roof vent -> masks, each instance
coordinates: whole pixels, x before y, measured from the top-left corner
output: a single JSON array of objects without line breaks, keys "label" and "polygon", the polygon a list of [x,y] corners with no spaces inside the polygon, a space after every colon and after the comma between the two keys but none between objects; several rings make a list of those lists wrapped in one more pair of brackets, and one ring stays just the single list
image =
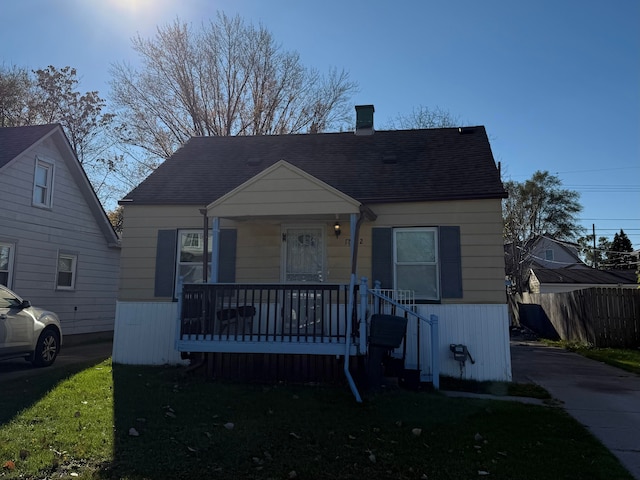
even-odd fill
[{"label": "roof vent", "polygon": [[460,134],[470,134],[475,132],[475,128],[471,127],[459,127],[458,130]]},{"label": "roof vent", "polygon": [[361,105],[355,106],[356,112],[356,126],[355,135],[372,135],[374,132],[374,126],[373,122],[374,112],[374,105]]},{"label": "roof vent", "polygon": [[246,160],[246,165],[249,166],[256,166],[261,164],[262,162],[262,158],[250,158]]}]

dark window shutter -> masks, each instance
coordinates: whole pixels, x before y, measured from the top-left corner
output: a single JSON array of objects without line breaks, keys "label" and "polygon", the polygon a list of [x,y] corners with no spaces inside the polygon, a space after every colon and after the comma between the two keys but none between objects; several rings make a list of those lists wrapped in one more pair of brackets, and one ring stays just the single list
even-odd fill
[{"label": "dark window shutter", "polygon": [[220,229],[220,245],[219,260],[218,281],[221,283],[235,283],[236,263],[236,255],[237,233],[237,229]]},{"label": "dark window shutter", "polygon": [[154,295],[157,297],[174,297],[174,278],[176,266],[176,258],[177,234],[176,230],[159,230],[157,237],[155,280]]},{"label": "dark window shutter", "polygon": [[443,226],[439,228],[440,271],[441,283],[441,298],[463,298],[460,236],[460,226]]},{"label": "dark window shutter", "polygon": [[394,288],[393,281],[393,236],[392,228],[372,228],[372,272],[371,285],[375,285],[375,281],[381,281],[381,288]]}]

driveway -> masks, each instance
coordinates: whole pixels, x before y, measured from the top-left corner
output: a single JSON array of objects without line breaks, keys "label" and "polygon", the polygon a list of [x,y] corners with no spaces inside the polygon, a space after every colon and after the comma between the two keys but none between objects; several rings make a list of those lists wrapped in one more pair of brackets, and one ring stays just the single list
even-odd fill
[{"label": "driveway", "polygon": [[0,383],[6,381],[18,379],[23,379],[38,375],[45,375],[49,374],[53,371],[60,371],[62,370],[73,371],[77,365],[79,371],[82,367],[98,363],[110,357],[112,353],[112,343],[109,339],[100,341],[93,341],[89,343],[73,343],[69,345],[64,345],[54,363],[51,367],[37,368],[33,367],[30,363],[21,358],[10,360],[0,362]]},{"label": "driveway", "polygon": [[511,350],[513,381],[521,383],[533,382],[543,387],[555,398],[561,401],[566,411],[587,428],[614,454],[636,479],[640,480],[640,376],[598,362],[560,348],[550,347],[538,342],[524,342],[512,341]]}]

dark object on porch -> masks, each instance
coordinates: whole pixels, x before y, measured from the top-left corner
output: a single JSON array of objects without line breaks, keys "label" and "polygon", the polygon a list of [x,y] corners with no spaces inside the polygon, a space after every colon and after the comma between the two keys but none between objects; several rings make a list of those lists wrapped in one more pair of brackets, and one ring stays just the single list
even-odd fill
[{"label": "dark object on porch", "polygon": [[370,346],[393,348],[399,348],[406,333],[407,319],[403,317],[391,315],[379,314],[375,314],[371,316],[369,342]]},{"label": "dark object on porch", "polygon": [[[244,305],[238,307],[221,309],[216,312],[216,316],[220,323],[220,332],[221,334],[228,330],[230,326],[235,326],[237,331],[238,321],[243,321],[248,324],[256,314],[256,308],[253,306]],[[250,331],[250,325],[243,325],[243,334],[248,327]]]},{"label": "dark object on porch", "polygon": [[367,374],[369,389],[376,390],[383,385],[384,364],[387,359],[389,351],[400,346],[406,334],[407,318],[392,315],[378,314],[373,314],[370,323]]}]

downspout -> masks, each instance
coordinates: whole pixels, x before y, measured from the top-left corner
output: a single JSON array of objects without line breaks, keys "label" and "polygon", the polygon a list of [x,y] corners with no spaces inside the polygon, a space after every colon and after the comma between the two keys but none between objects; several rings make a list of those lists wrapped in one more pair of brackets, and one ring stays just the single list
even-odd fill
[{"label": "downspout", "polygon": [[355,397],[358,403],[362,403],[362,399],[349,370],[352,324],[352,314],[355,301],[355,294],[354,294],[356,278],[358,243],[360,225],[364,220],[364,213],[361,211],[360,216],[356,221],[356,214],[351,214],[350,219],[351,245],[351,270],[349,290],[349,296],[347,309],[346,328],[345,356],[344,365],[344,372],[351,390]]},{"label": "downspout", "polygon": [[[373,221],[377,218],[376,214],[369,208],[360,204],[360,215],[356,221],[356,214],[351,214],[350,219],[351,245],[351,270],[348,305],[347,309],[348,315],[352,315],[353,309],[355,302],[355,287],[357,271],[357,260],[360,228],[365,219],[365,217]],[[347,318],[344,371],[350,387],[358,403],[362,403],[362,400],[349,370],[350,352],[350,345],[352,329],[352,318]],[[360,338],[359,353],[362,353],[363,342],[365,343],[364,348],[366,352],[366,333],[361,330],[366,327],[366,318],[360,318],[361,325]]]}]

